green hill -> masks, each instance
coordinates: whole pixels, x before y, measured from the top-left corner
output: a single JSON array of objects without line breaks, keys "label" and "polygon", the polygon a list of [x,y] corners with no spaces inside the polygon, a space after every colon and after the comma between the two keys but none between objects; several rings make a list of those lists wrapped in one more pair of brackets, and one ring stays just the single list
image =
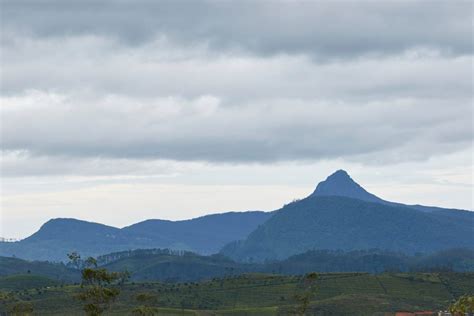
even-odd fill
[{"label": "green hill", "polygon": [[[366,250],[346,252],[325,250],[311,251],[293,256],[285,260],[262,263],[241,263],[233,261],[221,255],[203,256],[187,252],[178,252],[165,249],[145,249],[141,250],[127,251],[109,254],[97,258],[99,265],[113,271],[130,271],[132,281],[195,282],[220,277],[238,276],[247,273],[267,273],[289,275],[294,275],[312,272],[361,272],[380,273],[388,271],[398,271],[402,272],[417,271],[421,272],[440,271],[450,271],[465,272],[474,271],[474,251],[467,249],[454,249],[443,251],[428,255],[409,256],[404,254],[377,250]],[[30,262],[15,258],[0,258],[0,276],[26,274],[43,276],[63,283],[79,282],[79,271],[60,264],[44,262]]]},{"label": "green hill", "polygon": [[[218,279],[197,283],[168,284],[151,282],[126,284],[121,287],[121,293],[108,315],[129,315],[132,309],[141,304],[135,298],[138,293],[145,293],[152,298],[147,303],[160,309],[162,315],[289,315],[296,305],[295,296],[302,284],[302,276],[282,276],[263,274],[248,274],[237,277]],[[445,309],[453,299],[465,293],[474,293],[474,273],[400,273],[373,275],[362,273],[333,273],[321,274],[317,280],[316,295],[311,299],[308,315],[371,315],[375,313],[389,313],[401,310],[412,311]],[[37,314],[49,315],[53,313],[67,315],[80,314],[82,305],[73,297],[80,289],[77,285],[76,286],[53,287],[39,291],[35,289],[15,293],[17,299],[31,302]],[[8,303],[0,306],[0,312],[8,307]]]},{"label": "green hill", "polygon": [[63,264],[40,261],[28,261],[17,258],[7,257],[0,257],[0,276],[6,276],[20,274],[27,274],[43,276],[60,282],[68,282],[77,281],[80,279],[80,275],[78,271],[67,267]]},{"label": "green hill", "polygon": [[61,283],[56,280],[54,280],[47,277],[43,276],[28,274],[20,274],[16,275],[12,275],[0,277],[0,290],[7,290],[13,291],[29,289],[56,286]]},{"label": "green hill", "polygon": [[221,253],[234,259],[248,262],[269,259],[283,259],[293,255],[315,249],[338,249],[346,251],[375,248],[412,254],[419,252],[425,253],[451,248],[462,247],[473,248],[474,225],[470,222],[462,220],[449,220],[437,214],[419,211],[412,208],[388,205],[339,196],[323,196],[311,195],[305,199],[288,204],[278,211],[267,221],[250,234],[244,241],[230,243],[222,249]]},{"label": "green hill", "polygon": [[191,253],[186,253],[181,255],[165,254],[150,254],[151,251],[144,251],[144,253],[139,252],[128,257],[124,257],[108,264],[102,266],[112,271],[122,271],[126,270],[130,272],[133,280],[139,280],[143,281],[148,280],[157,280],[169,282],[185,282],[202,280],[231,275],[235,275],[259,269],[260,267],[237,263],[221,256],[202,256]]},{"label": "green hill", "polygon": [[428,255],[421,255],[411,256],[399,253],[376,250],[366,250],[346,252],[325,250],[319,251],[311,251],[293,256],[285,260],[262,263],[237,263],[221,255],[203,256],[191,253],[174,253],[169,250],[139,250],[109,254],[98,258],[100,265],[110,270],[117,271],[130,271],[132,280],[139,281],[194,282],[220,277],[238,276],[249,272],[295,275],[313,272],[361,272],[380,273],[388,271],[398,271],[402,272],[417,271],[421,272],[440,271],[474,272],[474,251],[467,249],[452,249]]}]

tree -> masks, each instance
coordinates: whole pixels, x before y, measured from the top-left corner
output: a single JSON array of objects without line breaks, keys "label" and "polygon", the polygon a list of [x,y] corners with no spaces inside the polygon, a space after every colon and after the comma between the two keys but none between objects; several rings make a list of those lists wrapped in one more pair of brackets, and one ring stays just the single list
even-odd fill
[{"label": "tree", "polygon": [[77,296],[78,299],[84,303],[83,309],[87,315],[92,316],[100,315],[106,311],[119,295],[120,291],[115,285],[124,283],[123,282],[130,277],[128,272],[109,272],[104,268],[98,268],[97,260],[91,256],[84,261],[82,261],[77,253],[73,253],[68,255],[72,264],[77,267],[83,267],[81,272],[82,278],[81,287],[81,291]]},{"label": "tree", "polygon": [[151,301],[155,300],[155,296],[149,293],[144,292],[146,293],[140,293],[136,296],[136,300],[143,305],[141,305],[137,307],[132,311],[132,315],[149,316],[159,315],[158,314],[158,309],[148,305]]},{"label": "tree", "polygon": [[451,313],[456,316],[459,316],[467,314],[474,313],[474,296],[470,295],[464,295],[459,298],[456,302],[452,304],[449,308],[450,313]]},{"label": "tree", "polygon": [[11,315],[18,316],[28,316],[33,314],[33,306],[31,303],[22,301],[20,301],[11,306],[10,311]]},{"label": "tree", "polygon": [[[0,310],[6,310],[8,311],[7,315],[20,316],[27,316],[32,315],[34,310],[33,305],[29,302],[24,301],[15,296],[13,292],[8,292],[0,291]],[[3,314],[0,312],[2,316]]]},{"label": "tree", "polygon": [[82,262],[81,257],[77,252],[73,252],[66,255],[68,256],[70,262],[68,263],[74,267],[74,268],[79,269],[82,267]]},{"label": "tree", "polygon": [[316,290],[316,281],[318,277],[317,273],[312,272],[305,275],[301,282],[299,286],[299,293],[295,294],[294,298],[295,298],[298,304],[295,311],[296,315],[305,315],[312,298],[314,297]]},{"label": "tree", "polygon": [[140,305],[132,310],[132,315],[137,316],[151,316],[158,315],[158,309],[154,307],[142,305]]}]

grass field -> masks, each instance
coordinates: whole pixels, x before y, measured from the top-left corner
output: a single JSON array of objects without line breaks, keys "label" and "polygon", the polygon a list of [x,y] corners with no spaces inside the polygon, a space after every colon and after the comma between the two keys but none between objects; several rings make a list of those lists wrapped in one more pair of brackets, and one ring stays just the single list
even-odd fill
[{"label": "grass field", "polygon": [[[127,315],[136,307],[143,304],[135,300],[138,294],[145,293],[151,298],[145,304],[159,308],[159,315],[291,315],[296,303],[294,296],[299,287],[301,276],[289,276],[253,274],[196,283],[131,283],[121,286],[121,294],[109,311],[109,315]],[[373,275],[364,273],[331,273],[318,275],[315,298],[311,301],[309,315],[374,315],[403,310],[410,311],[445,309],[453,299],[463,294],[474,292],[474,273],[401,273]],[[0,286],[4,292],[8,291],[18,300],[31,303],[36,315],[82,315],[81,304],[74,297],[81,287],[75,285],[62,285],[42,283],[35,276],[16,276],[22,280],[22,287],[12,287],[10,282],[0,281]],[[15,303],[11,298],[3,300],[0,309],[5,312]],[[27,286],[27,278],[31,278],[31,286]]]},{"label": "grass field", "polygon": [[59,285],[59,282],[43,276],[32,275],[26,274],[18,274],[20,275],[15,275],[0,277],[0,289],[5,290],[12,291],[25,289],[32,288],[41,288],[55,286]]}]

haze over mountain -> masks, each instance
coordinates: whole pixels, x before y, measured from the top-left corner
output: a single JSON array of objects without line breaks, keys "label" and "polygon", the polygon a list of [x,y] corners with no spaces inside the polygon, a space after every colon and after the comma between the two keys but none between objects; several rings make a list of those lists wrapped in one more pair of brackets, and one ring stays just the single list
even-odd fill
[{"label": "haze over mountain", "polygon": [[204,255],[215,253],[222,249],[223,254],[237,260],[246,261],[272,259],[282,259],[314,249],[344,250],[348,251],[375,248],[412,254],[416,252],[431,252],[451,248],[474,247],[474,213],[462,210],[446,209],[416,205],[412,206],[386,201],[368,192],[358,184],[344,170],[338,170],[318,185],[314,192],[305,199],[293,202],[274,212],[232,212],[210,215],[184,221],[148,220],[120,229],[115,227],[72,219],[53,219],[44,224],[38,232],[23,240],[12,243],[0,243],[0,256],[15,256],[26,259],[59,261],[65,259],[68,252],[77,251],[84,255],[95,256],[112,252],[135,249],[162,248],[191,251]]},{"label": "haze over mountain", "polygon": [[419,206],[411,206],[383,200],[368,192],[350,178],[346,171],[339,170],[320,183],[312,194],[306,198],[286,205],[275,213],[275,215],[249,235],[246,240],[231,243],[222,249],[222,253],[236,260],[249,261],[261,261],[267,259],[281,259],[313,249],[339,249],[347,251],[376,248],[413,254],[417,252],[429,252],[458,247],[474,247],[474,213],[468,211]]},{"label": "haze over mountain", "polygon": [[230,212],[219,214],[214,214],[188,220],[178,221],[156,220],[147,220],[121,229],[101,224],[74,219],[59,218],[50,220],[41,227],[39,231],[21,241],[12,243],[0,242],[0,255],[7,256],[14,256],[25,259],[58,261],[66,259],[67,252],[76,251],[85,256],[95,256],[117,251],[142,248],[166,248],[192,251],[202,254],[216,253],[225,244],[234,240],[244,238],[255,228],[269,218],[272,214],[258,211],[250,211],[248,212]]}]

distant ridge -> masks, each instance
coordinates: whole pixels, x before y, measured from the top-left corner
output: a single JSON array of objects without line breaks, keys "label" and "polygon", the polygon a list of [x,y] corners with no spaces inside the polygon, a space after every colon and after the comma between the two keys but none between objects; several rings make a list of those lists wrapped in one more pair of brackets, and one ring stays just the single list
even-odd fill
[{"label": "distant ridge", "polygon": [[246,212],[230,212],[219,214],[212,214],[188,220],[177,221],[159,220],[147,220],[121,229],[111,226],[69,218],[62,218],[52,219],[47,222],[35,233],[29,237],[17,242],[0,242],[0,256],[15,256],[19,258],[32,260],[65,261],[69,252],[76,251],[85,256],[96,256],[108,253],[127,250],[153,248],[165,248],[191,251],[205,255],[215,253],[227,243],[237,239],[245,238],[250,232],[269,218],[272,213],[257,211],[250,211]]},{"label": "distant ridge", "polygon": [[230,243],[223,248],[221,253],[235,260],[246,261],[263,261],[267,259],[284,259],[290,256],[310,250],[326,249],[351,251],[375,248],[412,254],[418,252],[428,253],[445,249],[460,247],[474,248],[474,213],[469,211],[404,204],[386,201],[368,192],[353,180],[345,170],[338,170],[323,181],[319,183],[313,193],[306,198],[286,205],[280,210],[275,211],[275,215],[255,230],[244,240]]},{"label": "distant ridge", "polygon": [[68,218],[53,219],[45,223],[38,232],[23,240],[16,242],[0,242],[0,256],[37,260],[61,261],[66,259],[66,254],[72,251],[78,251],[84,256],[99,256],[107,253],[138,249],[162,248],[190,251],[204,255],[216,253],[223,249],[223,253],[237,260],[281,258],[315,249],[350,250],[377,248],[412,253],[417,251],[428,252],[458,247],[472,248],[474,244],[474,212],[417,205],[408,205],[386,201],[368,192],[351,178],[345,170],[338,170],[320,183],[308,198],[285,205],[282,209],[272,212],[231,212],[208,215],[188,220],[174,221],[151,219],[121,229],[101,224]]},{"label": "distant ridge", "polygon": [[221,253],[237,261],[252,262],[261,262],[267,260],[281,260],[306,251],[326,249],[348,251],[374,249],[379,249],[404,253],[412,255],[418,252],[423,253],[429,253],[451,248],[463,247],[474,249],[474,227],[471,214],[471,222],[463,220],[445,217],[439,214],[419,211],[408,207],[394,206],[340,196],[318,196],[312,195],[304,199],[286,205],[267,221],[252,232],[245,240],[231,243],[222,249]]}]

